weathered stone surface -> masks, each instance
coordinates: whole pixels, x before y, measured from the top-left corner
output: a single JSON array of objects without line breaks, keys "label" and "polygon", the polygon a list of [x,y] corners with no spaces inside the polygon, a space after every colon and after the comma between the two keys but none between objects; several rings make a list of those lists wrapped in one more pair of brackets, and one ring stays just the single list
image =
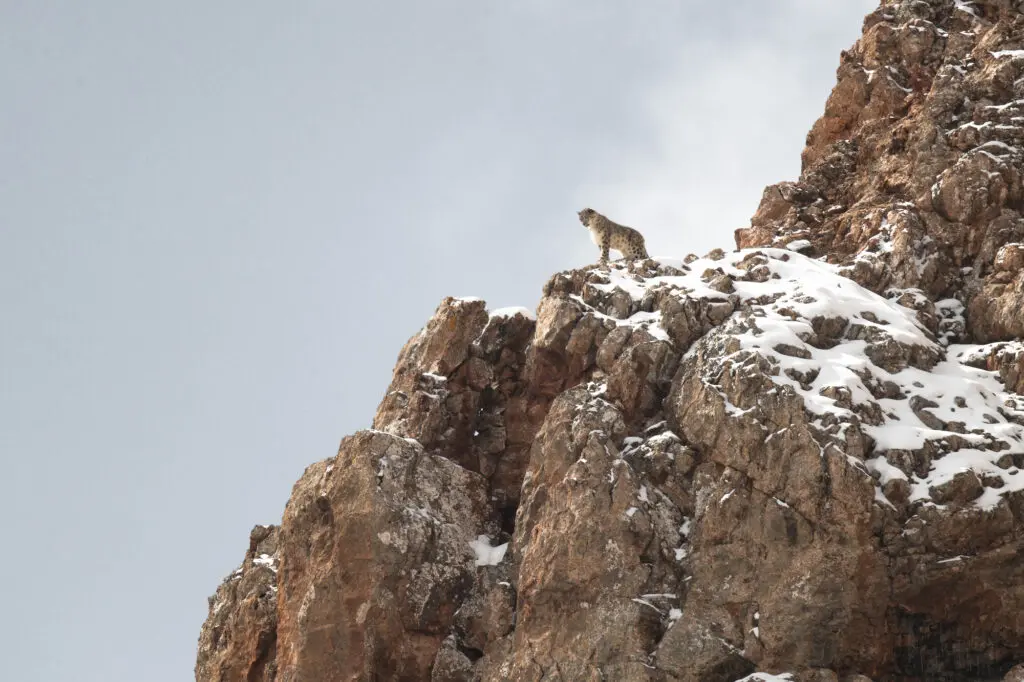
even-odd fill
[{"label": "weathered stone surface", "polygon": [[380,432],[364,432],[344,440],[336,459],[310,466],[297,484],[286,509],[280,533],[281,572],[279,577],[277,680],[335,680],[380,677],[397,680],[427,680],[438,649],[450,631],[460,599],[473,585],[476,569],[469,543],[479,535],[499,533],[488,500],[486,480],[442,457],[426,453],[420,444]]},{"label": "weathered stone surface", "polygon": [[[680,372],[682,380],[672,392],[670,424],[677,424],[681,434],[710,460],[696,481],[708,484],[708,490],[697,493],[696,526],[690,564],[694,573],[682,618],[665,639],[659,657],[679,679],[705,680],[742,653],[744,660],[772,669],[799,663],[817,667],[837,664],[869,670],[888,644],[872,623],[884,622],[889,584],[882,557],[876,553],[872,536],[873,483],[866,474],[846,465],[846,456],[830,446],[806,420],[799,395],[769,389],[773,382],[755,356],[732,355],[718,370],[715,331],[692,352]],[[712,650],[706,645],[707,631],[717,632],[722,644]],[[807,601],[820,605],[820,621],[808,617]],[[732,405],[743,413],[732,420],[725,416]]]},{"label": "weathered stone surface", "polygon": [[655,498],[619,451],[627,429],[622,414],[603,398],[594,396],[587,387],[578,387],[557,399],[538,436],[527,475],[512,548],[519,572],[517,621],[513,639],[513,655],[496,679],[539,679],[555,668],[571,679],[650,679],[643,664],[667,618],[666,601],[675,604],[676,596],[643,598],[642,594],[670,594],[677,582],[674,548],[679,546],[678,528],[683,518],[670,500]]},{"label": "weathered stone surface", "polygon": [[476,299],[448,299],[402,350],[371,430],[344,440],[336,458],[310,466],[295,487],[280,527],[256,527],[243,565],[218,588],[200,637],[195,677],[201,681],[401,680],[747,682],[788,673],[795,682],[970,682],[1024,677],[1024,397],[1024,153],[1024,12],[1016,0],[886,0],[865,20],[862,39],[841,57],[836,87],[807,140],[801,177],[766,189],[750,227],[736,234],[742,250],[662,263],[654,260],[560,272],[545,284],[536,315],[489,311]]},{"label": "weathered stone surface", "polygon": [[514,508],[532,437],[547,407],[544,401],[529,402],[523,395],[535,391],[525,378],[536,323],[524,315],[489,316],[481,299],[445,299],[429,322],[401,351],[391,384],[377,411],[373,427],[401,436],[415,439],[426,448],[490,479],[496,495],[507,505]]},{"label": "weathered stone surface", "polygon": [[949,481],[930,490],[930,494],[933,500],[940,504],[952,504],[962,506],[977,499],[983,492],[982,484],[975,472],[969,470],[958,473]]},{"label": "weathered stone surface", "polygon": [[470,682],[473,678],[473,665],[471,660],[458,648],[454,637],[447,637],[438,651],[430,672],[430,682]]},{"label": "weathered stone surface", "polygon": [[826,105],[825,112],[808,135],[800,180],[768,187],[749,228],[736,231],[739,247],[782,245],[796,239],[810,240],[814,253],[850,267],[850,277],[880,293],[891,287],[918,288],[935,298],[954,295],[969,308],[975,341],[1006,339],[1022,334],[1014,312],[1024,302],[1014,285],[1021,259],[1013,245],[1021,241],[1024,156],[1017,146],[1024,141],[1020,102],[1024,92],[1016,50],[1020,48],[1022,19],[1018,3],[986,1],[967,3],[887,0],[866,19],[863,38],[842,55],[837,84]]},{"label": "weathered stone surface", "polygon": [[276,679],[277,599],[277,576],[280,556],[278,548],[279,530],[276,526],[255,526],[250,534],[250,543],[241,566],[226,578],[209,601],[209,614],[200,636],[195,672],[197,680],[208,680],[212,682],[271,682]]},{"label": "weathered stone surface", "polygon": [[838,674],[833,671],[828,669],[819,668],[817,669],[810,669],[797,674],[796,677],[796,682],[840,682]]},{"label": "weathered stone surface", "polygon": [[[790,670],[809,679],[849,672],[911,682],[919,672],[956,674],[961,661],[980,661],[995,673],[1022,652],[1016,615],[1024,605],[1014,586],[992,603],[988,586],[1017,575],[1005,560],[1016,551],[1015,531],[1024,516],[1024,488],[1015,477],[1024,461],[1024,417],[995,377],[1014,382],[1017,345],[942,347],[920,319],[922,294],[902,291],[897,305],[842,278],[835,267],[794,254],[771,251],[718,255],[686,269],[575,271],[552,279],[536,327],[524,317],[488,318],[460,364],[442,378],[409,361],[395,382],[435,393],[446,407],[438,412],[434,401],[382,404],[376,430],[345,440],[337,459],[312,466],[294,489],[279,536],[276,620],[265,627],[274,634],[274,679],[525,679],[564,678],[730,682],[757,670]],[[457,453],[447,432],[472,432],[474,453],[505,455],[512,440],[531,444],[513,494],[500,496],[496,478]],[[469,546],[481,534],[510,546],[496,566],[478,565]],[[556,361],[558,392],[552,400],[531,373],[542,355]],[[736,290],[729,298],[701,284],[710,264],[733,273]],[[429,413],[442,415],[446,431],[420,429],[430,447],[401,434]],[[505,371],[504,409],[483,421],[484,396],[498,392],[497,367]],[[969,450],[975,464],[949,473],[944,459]],[[482,396],[466,411],[449,398],[454,394]],[[665,327],[683,315],[689,331],[675,336]],[[957,568],[967,556],[985,580]],[[923,642],[916,660],[906,638]]]}]

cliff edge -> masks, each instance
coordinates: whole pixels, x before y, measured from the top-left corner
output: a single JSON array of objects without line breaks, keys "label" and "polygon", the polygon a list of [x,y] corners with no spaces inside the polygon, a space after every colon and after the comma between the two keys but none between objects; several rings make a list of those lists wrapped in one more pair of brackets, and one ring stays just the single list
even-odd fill
[{"label": "cliff edge", "polygon": [[889,0],[865,19],[863,37],[842,56],[837,85],[807,141],[800,180],[768,187],[749,228],[736,231],[738,250],[559,272],[545,286],[536,315],[521,309],[488,310],[482,300],[448,298],[403,349],[371,429],[343,439],[336,457],[310,465],[295,486],[279,526],[256,526],[243,562],[217,589],[200,636],[196,673],[199,682],[598,680],[708,682],[787,680],[813,682],[1024,680],[1024,488],[1024,217],[1024,18],[1020,2],[1008,0]]}]

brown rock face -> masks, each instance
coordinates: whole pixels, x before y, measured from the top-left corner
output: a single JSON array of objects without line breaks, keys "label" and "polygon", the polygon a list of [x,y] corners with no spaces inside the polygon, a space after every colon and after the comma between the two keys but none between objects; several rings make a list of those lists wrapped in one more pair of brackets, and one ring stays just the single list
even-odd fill
[{"label": "brown rock face", "polygon": [[808,135],[800,180],[768,187],[750,228],[736,231],[740,248],[808,242],[812,253],[849,268],[851,278],[880,293],[892,288],[918,288],[934,299],[955,299],[968,308],[972,339],[984,342],[1014,338],[1024,331],[1018,310],[1024,299],[1018,244],[1024,231],[1022,174],[1024,159],[1018,146],[1024,139],[1024,62],[1019,51],[1024,45],[1024,19],[1019,2],[987,0],[975,2],[888,0],[866,18],[863,38],[842,55],[837,84],[822,116]]},{"label": "brown rock face", "polygon": [[419,443],[381,432],[364,432],[343,441],[336,459],[310,466],[296,485],[284,514],[279,543],[281,570],[278,604],[277,680],[381,679],[427,680],[438,649],[451,630],[459,604],[473,586],[476,574],[470,543],[482,534],[498,535],[499,529],[488,499],[486,479],[441,456],[425,452]]},{"label": "brown rock face", "polygon": [[279,566],[279,528],[272,526],[255,526],[250,535],[250,545],[240,568],[227,577],[209,600],[210,614],[203,627],[199,642],[196,669],[196,679],[221,682],[271,682],[276,679],[277,599],[277,573]]},{"label": "brown rock face", "polygon": [[242,566],[219,586],[199,638],[197,681],[327,682],[348,680],[718,682],[964,682],[1024,679],[1024,345],[1016,338],[1024,333],[1024,184],[1024,14],[1012,0],[893,0],[867,17],[862,39],[842,57],[838,84],[806,143],[801,178],[768,188],[750,227],[736,234],[741,251],[558,273],[545,285],[537,313],[487,310],[482,300],[449,298],[403,349],[372,428],[343,440],[336,457],[311,465],[296,484],[279,527],[254,528]]},{"label": "brown rock face", "polygon": [[[468,470],[483,474],[509,515],[513,514],[533,437],[546,408],[546,400],[533,400],[528,384],[526,347],[532,340],[535,322],[523,315],[489,317],[481,300],[446,299],[423,331],[411,339],[401,351],[391,385],[374,418],[374,428],[416,439],[426,448],[451,459]],[[548,381],[558,381],[556,372],[549,372]],[[560,384],[553,389],[552,396],[561,388]]]}]

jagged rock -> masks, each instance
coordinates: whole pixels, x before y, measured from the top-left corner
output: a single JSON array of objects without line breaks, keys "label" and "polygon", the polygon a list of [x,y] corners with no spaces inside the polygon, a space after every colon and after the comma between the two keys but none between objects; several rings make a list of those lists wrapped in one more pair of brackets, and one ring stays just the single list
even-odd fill
[{"label": "jagged rock", "polygon": [[1016,0],[886,0],[866,18],[862,39],[841,57],[836,87],[807,140],[800,179],[767,188],[749,228],[736,232],[741,251],[559,272],[545,284],[536,317],[518,308],[491,312],[477,299],[447,299],[403,349],[371,429],[344,440],[336,458],[310,466],[293,490],[280,527],[255,528],[243,565],[217,589],[200,636],[196,680],[286,682],[305,680],[593,680],[719,682],[789,679],[796,682],[965,682],[981,679],[1019,679],[1024,646],[1024,354],[1024,189],[1024,14]]},{"label": "jagged rock", "polygon": [[796,675],[796,682],[840,682],[838,674],[832,670],[820,668],[805,671]]},{"label": "jagged rock", "polygon": [[[585,386],[567,392],[555,402],[536,441],[526,479],[512,549],[519,571],[517,618],[513,654],[496,679],[527,679],[555,667],[571,679],[588,679],[599,671],[615,680],[648,679],[643,665],[666,615],[657,605],[643,604],[641,594],[669,594],[668,584],[675,584],[674,547],[680,546],[677,529],[683,519],[667,500],[658,499],[670,508],[658,510],[643,501],[649,495],[627,463],[616,454],[627,427],[620,412]],[[661,512],[671,519],[662,526],[652,517]],[[660,527],[669,537],[658,538]]]},{"label": "jagged rock", "polygon": [[1003,245],[997,253],[993,265],[995,272],[1008,272],[1013,273],[1020,272],[1024,267],[1024,245],[1017,243]]},{"label": "jagged rock", "polygon": [[391,384],[374,418],[374,428],[415,439],[430,451],[450,459],[472,471],[479,472],[491,481],[493,494],[508,508],[515,508],[532,438],[546,410],[545,400],[527,400],[526,392],[546,395],[544,383],[554,374],[550,373],[532,384],[528,376],[538,363],[532,359],[541,351],[531,348],[536,324],[529,313],[511,311],[488,315],[482,300],[449,298],[444,300],[424,329],[407,343],[400,353]]},{"label": "jagged rock", "polygon": [[470,543],[480,535],[498,535],[498,523],[489,504],[486,479],[440,456],[429,454],[416,442],[381,432],[364,432],[344,440],[335,459],[310,466],[294,488],[280,531],[281,576],[279,581],[277,667],[279,680],[346,679],[379,676],[397,680],[427,680],[438,648],[449,633],[462,595],[470,590],[476,571]]},{"label": "jagged rock", "polygon": [[[736,356],[721,369],[709,372],[705,363],[713,362],[714,340],[701,341],[681,373],[686,377],[674,394],[672,417],[681,433],[717,466],[704,470],[713,489],[698,499],[696,535],[692,552],[693,579],[683,618],[667,636],[661,647],[680,647],[678,657],[659,651],[659,663],[681,679],[703,680],[741,653],[754,664],[778,667],[800,660],[803,664],[866,661],[881,652],[885,643],[871,637],[871,622],[884,616],[887,581],[882,563],[862,543],[832,542],[825,538],[868,538],[872,531],[873,484],[867,474],[847,466],[843,456],[826,449],[806,422],[800,398],[793,392],[769,390],[772,382],[765,363]],[[809,620],[795,585],[802,585],[828,613],[828,622]],[[722,643],[715,649],[703,644],[709,629],[717,632]],[[735,575],[739,567],[744,578],[722,583],[722,570]],[[829,498],[835,516],[821,517],[822,502]],[[807,520],[835,527],[816,534]],[[753,613],[759,613],[759,636],[751,636]],[[856,651],[847,648],[850,632],[858,632]],[[858,584],[857,600],[848,600],[850,583]],[[725,417],[731,404],[738,418]],[[828,567],[807,573],[804,566]],[[837,627],[848,636],[831,636]],[[775,647],[786,641],[785,654]],[[845,496],[841,501],[834,496],[841,489]]]},{"label": "jagged rock", "polygon": [[[407,346],[393,385],[436,394],[440,401],[382,402],[376,430],[346,440],[334,462],[313,465],[295,488],[281,532],[274,679],[336,679],[348,674],[396,678],[539,679],[555,670],[574,679],[724,680],[764,669],[855,669],[880,676],[907,669],[891,658],[896,633],[945,623],[924,595],[949,574],[914,572],[920,557],[972,556],[994,576],[1005,574],[1006,545],[1024,508],[1015,457],[1024,458],[1022,418],[995,377],[997,357],[1010,368],[1015,346],[941,348],[918,318],[919,305],[895,305],[841,277],[840,268],[771,248],[758,253],[725,254],[684,271],[666,264],[639,274],[620,267],[566,273],[553,278],[536,327],[523,316],[480,316],[475,303],[442,304],[439,319],[460,315],[475,330],[460,363],[445,376],[426,373],[411,349],[436,347],[424,335],[450,333],[435,320]],[[515,493],[500,498],[496,481],[455,446],[503,461],[512,445],[527,440],[531,447]],[[1019,599],[1013,591],[979,623],[966,607],[952,632],[987,631],[1009,653]],[[701,284],[706,262],[735,274],[735,290],[722,317],[709,317],[722,294]],[[513,532],[507,556],[497,567],[475,566],[470,545],[479,534],[501,540]],[[541,356],[556,357],[560,390],[552,402],[532,375]],[[498,394],[506,406],[521,399],[518,422],[499,410],[485,421],[479,409]],[[968,604],[981,593],[959,581],[945,603]],[[693,325],[677,337],[663,328],[682,312]],[[946,466],[971,452],[967,474]],[[402,430],[435,435],[427,448]],[[440,415],[447,429],[425,429],[430,414]],[[451,395],[480,396],[469,411]],[[935,648],[936,666],[956,664]],[[506,515],[510,499],[517,501],[515,522]],[[467,442],[449,435],[472,432]]]},{"label": "jagged rock", "polygon": [[473,678],[473,665],[471,660],[462,652],[458,649],[454,637],[447,637],[438,651],[430,672],[430,682],[470,682]]},{"label": "jagged rock", "polygon": [[[808,136],[800,181],[769,187],[749,229],[736,231],[740,247],[786,244],[793,239],[809,240],[815,252],[850,267],[850,277],[880,293],[890,287],[917,287],[936,297],[961,287],[965,299],[982,298],[970,307],[978,341],[1010,338],[1021,332],[1006,320],[1020,299],[999,290],[998,273],[1018,272],[1007,252],[997,261],[997,250],[1021,236],[1022,156],[1017,146],[1024,141],[1020,104],[1024,91],[1019,80],[1020,8],[1010,2],[933,3],[888,0],[865,20],[864,37],[842,56],[837,83],[824,113]],[[963,289],[964,270],[982,279]]]},{"label": "jagged rock", "polygon": [[513,630],[515,623],[515,591],[507,574],[507,565],[493,568],[480,567],[476,576],[476,581],[455,615],[454,628],[462,647],[474,651],[478,655],[489,648],[492,643],[506,636]]},{"label": "jagged rock", "polygon": [[241,566],[226,578],[209,601],[209,614],[200,634],[195,672],[197,680],[220,682],[243,680],[258,682],[272,682],[276,679],[277,599],[277,579],[280,557],[278,545],[279,529],[275,526],[257,526],[251,531],[249,547]]},{"label": "jagged rock", "polygon": [[956,474],[946,483],[930,488],[929,493],[934,501],[940,504],[953,504],[962,506],[977,499],[983,492],[983,487],[976,473],[968,470]]},{"label": "jagged rock", "polygon": [[901,506],[907,503],[912,493],[912,489],[909,483],[906,479],[898,478],[894,478],[887,481],[883,486],[883,494],[892,504]]}]

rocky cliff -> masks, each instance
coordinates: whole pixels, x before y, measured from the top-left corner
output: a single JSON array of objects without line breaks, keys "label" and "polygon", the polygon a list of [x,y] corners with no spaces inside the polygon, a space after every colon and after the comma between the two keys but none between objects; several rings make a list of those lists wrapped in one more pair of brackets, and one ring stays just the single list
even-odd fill
[{"label": "rocky cliff", "polygon": [[786,679],[802,682],[1024,680],[1024,503],[1024,281],[1024,14],[1017,0],[887,0],[865,20],[863,37],[841,57],[837,86],[807,140],[800,180],[768,187],[750,228],[736,231],[738,251],[563,272],[546,283],[536,316],[521,310],[489,311],[480,300],[446,299],[426,326],[404,346],[372,428],[343,440],[336,457],[311,465],[296,484],[279,526],[256,526],[241,566],[218,587],[200,636],[196,676],[200,682],[596,680],[715,682]]}]

